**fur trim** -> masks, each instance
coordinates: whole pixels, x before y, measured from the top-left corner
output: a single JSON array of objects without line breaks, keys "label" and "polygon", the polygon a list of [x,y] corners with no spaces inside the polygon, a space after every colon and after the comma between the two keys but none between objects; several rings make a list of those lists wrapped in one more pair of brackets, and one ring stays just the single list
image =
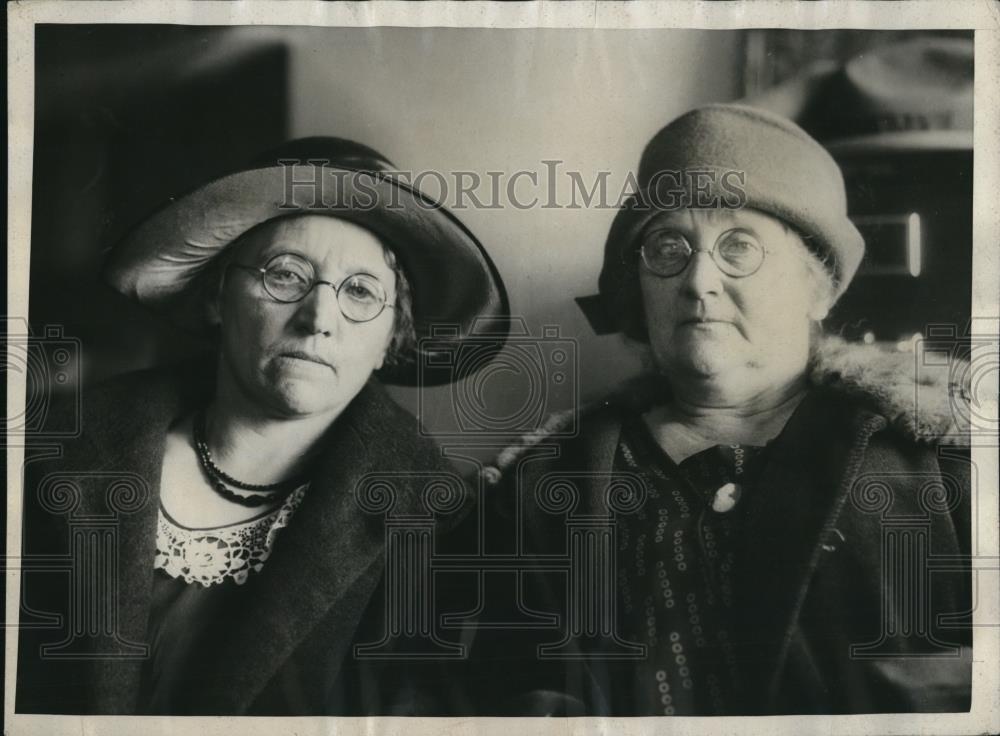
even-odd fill
[{"label": "fur trim", "polygon": [[861,402],[885,417],[902,435],[916,442],[944,444],[960,444],[966,440],[969,429],[971,392],[969,364],[962,360],[952,360],[943,365],[929,364],[920,351],[902,353],[880,345],[860,345],[835,337],[828,337],[821,342],[815,356],[810,377],[814,384],[832,387]]},{"label": "fur trim", "polygon": [[[962,444],[967,442],[969,427],[970,376],[967,362],[955,360],[945,365],[927,365],[919,352],[900,352],[886,345],[866,345],[849,342],[839,337],[828,336],[821,339],[810,366],[810,381],[815,385],[833,389],[885,417],[893,428],[912,441],[921,443]],[[556,433],[573,421],[574,408],[551,414],[539,429],[524,435],[497,455],[494,467],[487,467],[485,474],[488,481],[498,481],[503,471],[528,450]],[[582,417],[609,405],[640,407],[669,395],[660,378],[645,375],[635,378],[606,398],[580,406],[579,412]]]}]

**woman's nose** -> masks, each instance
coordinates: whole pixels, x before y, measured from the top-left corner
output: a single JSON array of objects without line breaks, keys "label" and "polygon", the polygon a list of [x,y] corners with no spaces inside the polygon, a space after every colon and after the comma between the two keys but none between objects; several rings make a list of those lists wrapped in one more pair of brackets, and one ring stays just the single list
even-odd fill
[{"label": "woman's nose", "polygon": [[339,307],[337,291],[333,286],[324,282],[317,282],[312,289],[298,304],[298,309],[296,313],[296,324],[307,334],[323,334],[328,336],[336,334],[340,328],[343,318]]},{"label": "woman's nose", "polygon": [[700,250],[692,253],[687,267],[681,276],[684,280],[683,285],[684,292],[693,298],[701,298],[708,294],[720,294],[723,287],[723,275],[709,252]]}]

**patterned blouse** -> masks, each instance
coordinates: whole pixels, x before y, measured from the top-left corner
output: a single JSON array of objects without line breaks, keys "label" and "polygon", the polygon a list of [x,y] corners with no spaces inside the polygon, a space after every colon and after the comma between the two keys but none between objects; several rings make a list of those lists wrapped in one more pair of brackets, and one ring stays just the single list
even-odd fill
[{"label": "patterned blouse", "polygon": [[754,494],[753,481],[761,465],[764,448],[745,446],[715,446],[676,463],[663,451],[638,415],[624,425],[615,461],[615,469],[639,474],[650,488],[648,501],[640,512],[618,520],[618,572],[623,632],[628,640],[647,645],[647,658],[628,668],[634,680],[620,683],[621,692],[612,693],[616,712],[649,715],[722,715],[740,712],[743,683],[732,649],[733,593],[733,565],[743,543],[747,510]]}]

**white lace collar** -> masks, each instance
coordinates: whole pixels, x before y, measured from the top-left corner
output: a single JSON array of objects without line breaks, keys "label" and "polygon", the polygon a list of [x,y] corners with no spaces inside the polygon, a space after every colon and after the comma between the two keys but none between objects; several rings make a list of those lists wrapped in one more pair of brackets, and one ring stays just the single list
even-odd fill
[{"label": "white lace collar", "polygon": [[248,521],[221,527],[192,529],[179,525],[160,507],[158,515],[155,568],[163,570],[169,577],[182,579],[187,583],[198,583],[205,587],[221,583],[230,578],[237,584],[243,584],[251,571],[259,572],[270,555],[277,533],[288,524],[308,488],[306,484],[292,492],[280,507]]}]

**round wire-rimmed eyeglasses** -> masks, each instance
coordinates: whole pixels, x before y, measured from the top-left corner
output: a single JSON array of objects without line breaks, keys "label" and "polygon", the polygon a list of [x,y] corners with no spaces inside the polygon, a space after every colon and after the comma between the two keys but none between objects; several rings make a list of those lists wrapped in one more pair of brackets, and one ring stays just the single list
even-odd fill
[{"label": "round wire-rimmed eyeglasses", "polygon": [[648,270],[661,277],[672,277],[684,272],[695,252],[707,252],[720,271],[733,278],[744,278],[757,272],[763,264],[767,250],[753,235],[742,229],[733,229],[722,233],[710,249],[694,249],[683,233],[668,229],[656,229],[645,235],[639,249],[643,263]]},{"label": "round wire-rimmed eyeglasses", "polygon": [[356,323],[368,322],[378,317],[386,308],[393,309],[394,305],[388,303],[386,292],[381,282],[373,275],[362,272],[349,275],[338,284],[317,278],[313,264],[307,259],[295,253],[280,253],[269,259],[262,268],[238,263],[229,264],[249,271],[259,273],[262,285],[266,293],[275,300],[284,303],[293,303],[301,301],[318,285],[325,285],[334,289],[340,311],[346,319]]}]

